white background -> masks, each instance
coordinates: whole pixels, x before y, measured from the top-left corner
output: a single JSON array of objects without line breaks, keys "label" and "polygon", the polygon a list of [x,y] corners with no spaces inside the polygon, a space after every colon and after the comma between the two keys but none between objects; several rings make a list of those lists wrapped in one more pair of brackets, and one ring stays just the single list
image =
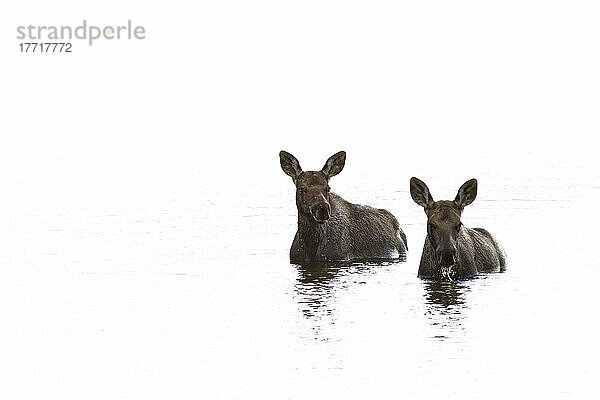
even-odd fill
[{"label": "white background", "polygon": [[[416,272],[424,218],[407,194],[409,177],[421,176],[440,197],[453,198],[455,188],[471,177],[480,178],[480,201],[527,198],[527,185],[538,186],[525,215],[495,224],[509,253],[527,253],[517,232],[537,227],[520,225],[533,208],[544,232],[552,232],[552,245],[536,248],[566,253],[556,236],[567,227],[572,228],[574,246],[594,236],[598,194],[596,138],[600,127],[600,11],[594,1],[414,2],[263,1],[161,2],[104,1],[93,3],[57,1],[5,3],[0,19],[1,62],[0,67],[0,261],[1,300],[0,393],[2,398],[268,398],[260,382],[272,375],[276,398],[337,393],[311,374],[300,374],[296,379],[315,378],[315,392],[291,389],[289,371],[304,364],[292,355],[262,369],[242,362],[239,370],[227,364],[246,385],[237,385],[227,368],[211,368],[248,348],[227,338],[219,351],[213,343],[230,326],[252,325],[242,310],[238,320],[219,321],[219,310],[245,309],[234,300],[212,303],[220,290],[208,295],[189,281],[187,297],[152,300],[183,289],[167,273],[200,273],[223,261],[254,255],[253,269],[267,256],[286,258],[295,220],[291,182],[279,169],[277,154],[283,148],[297,155],[304,169],[319,169],[329,155],[344,148],[349,162],[333,188],[349,200],[391,208],[402,224],[415,223],[408,267]],[[143,24],[147,39],[139,41],[74,41],[72,54],[20,54],[15,29],[21,25],[80,25],[83,19],[94,25]],[[565,386],[529,386],[527,380],[516,380],[525,392],[594,394],[599,389],[582,384],[598,370],[581,345],[580,352],[562,354],[561,362],[581,367],[582,374],[558,368],[539,376],[540,382],[567,375]],[[492,224],[515,205],[503,201],[486,221],[485,204],[472,215]],[[584,297],[588,303],[572,302],[582,320],[595,318],[596,297]],[[562,259],[597,268],[593,247],[584,256],[577,251]],[[503,360],[512,378],[532,372],[519,369],[540,367],[531,357],[523,366]],[[557,197],[566,211],[554,224],[544,202]],[[550,344],[573,342],[578,334],[562,326]],[[303,360],[321,376],[316,357],[328,357],[319,346]],[[258,303],[272,288],[258,284],[253,289]],[[484,393],[489,381],[471,382],[474,396]],[[399,387],[382,385],[381,398],[403,392]],[[335,376],[340,387],[357,379],[356,370],[354,374]],[[569,282],[564,297],[582,293],[578,282]],[[241,219],[249,208],[258,214],[251,227]],[[271,332],[270,341],[296,340],[287,329],[285,336]],[[593,338],[594,324],[588,320],[584,337]],[[426,361],[415,380],[429,374]],[[254,343],[265,352],[273,342]],[[501,349],[518,348],[518,338]],[[486,364],[473,353],[472,365]],[[436,388],[445,394],[452,382]],[[552,352],[544,347],[534,357]],[[209,354],[202,361],[191,354]],[[355,367],[365,360],[343,363]],[[296,315],[293,307],[281,315]]]}]

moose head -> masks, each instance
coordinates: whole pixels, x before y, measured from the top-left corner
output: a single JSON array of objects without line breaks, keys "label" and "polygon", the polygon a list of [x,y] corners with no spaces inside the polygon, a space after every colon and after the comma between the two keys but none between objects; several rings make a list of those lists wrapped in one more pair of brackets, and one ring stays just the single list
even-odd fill
[{"label": "moose head", "polygon": [[458,239],[462,228],[461,217],[464,207],[472,203],[477,195],[477,183],[476,179],[469,180],[460,187],[456,196],[453,201],[444,200],[434,201],[432,196],[426,184],[417,178],[413,177],[410,181],[410,191],[412,199],[418,204],[423,207],[427,216],[427,233],[435,254],[437,265],[442,268],[451,268],[457,262],[458,252]]},{"label": "moose head", "polygon": [[279,152],[281,168],[286,174],[291,177],[296,187],[296,202],[299,213],[312,217],[317,222],[321,224],[325,222],[330,218],[331,212],[331,202],[329,182],[330,178],[340,173],[344,167],[345,163],[346,154],[343,150],[330,157],[320,171],[302,171],[298,160],[291,154],[284,151]]}]

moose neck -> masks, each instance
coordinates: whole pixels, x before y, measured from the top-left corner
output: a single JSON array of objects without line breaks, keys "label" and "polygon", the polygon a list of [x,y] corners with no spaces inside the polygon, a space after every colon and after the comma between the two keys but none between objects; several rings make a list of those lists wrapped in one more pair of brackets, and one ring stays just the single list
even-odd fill
[{"label": "moose neck", "polygon": [[298,229],[299,237],[305,249],[305,254],[310,255],[316,255],[317,252],[321,244],[323,244],[326,239],[326,226],[327,222],[321,224],[315,221],[313,217],[305,214],[299,213],[298,216]]}]

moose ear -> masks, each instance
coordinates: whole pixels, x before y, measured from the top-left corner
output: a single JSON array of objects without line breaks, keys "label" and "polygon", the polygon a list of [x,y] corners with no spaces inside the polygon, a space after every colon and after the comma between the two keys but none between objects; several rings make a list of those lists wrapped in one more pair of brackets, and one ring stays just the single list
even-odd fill
[{"label": "moose ear", "polygon": [[345,151],[340,151],[329,158],[322,169],[322,171],[328,179],[340,173],[344,167],[346,155]]},{"label": "moose ear", "polygon": [[302,170],[298,161],[293,155],[287,152],[282,150],[279,154],[280,158],[280,164],[282,169],[288,176],[292,177],[293,181],[295,182],[297,178],[302,172]]},{"label": "moose ear", "polygon": [[434,202],[432,197],[426,184],[422,181],[416,177],[412,177],[410,181],[410,190],[411,196],[414,201],[421,206],[426,209],[430,207]]},{"label": "moose ear", "polygon": [[468,205],[472,203],[475,199],[477,194],[477,179],[471,179],[466,182],[460,187],[456,196],[454,200],[454,203],[461,208],[463,208]]}]

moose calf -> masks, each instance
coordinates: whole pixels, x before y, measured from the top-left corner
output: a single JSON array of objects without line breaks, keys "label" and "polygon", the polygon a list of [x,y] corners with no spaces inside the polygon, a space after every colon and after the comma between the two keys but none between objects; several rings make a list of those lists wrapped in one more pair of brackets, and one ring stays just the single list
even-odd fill
[{"label": "moose calf", "polygon": [[505,270],[505,255],[496,241],[488,231],[480,228],[471,229],[464,227],[461,221],[461,214],[465,207],[473,202],[477,194],[477,182],[474,178],[466,182],[460,187],[454,201],[434,201],[426,184],[413,176],[410,181],[410,191],[412,199],[424,208],[427,218],[427,233],[418,273],[419,278],[436,279],[462,279],[475,276],[479,272],[501,272]]},{"label": "moose calf", "polygon": [[406,238],[395,217],[386,210],[373,208],[368,206],[352,204],[330,191],[329,182],[330,178],[340,173],[345,166],[346,153],[342,150],[329,158],[321,171],[302,171],[298,160],[288,152],[280,151],[280,162],[282,170],[292,178],[296,188],[296,202],[298,213],[298,228],[290,252],[290,261],[296,263],[331,261],[344,261],[362,259],[393,259],[405,254],[407,249]]}]

